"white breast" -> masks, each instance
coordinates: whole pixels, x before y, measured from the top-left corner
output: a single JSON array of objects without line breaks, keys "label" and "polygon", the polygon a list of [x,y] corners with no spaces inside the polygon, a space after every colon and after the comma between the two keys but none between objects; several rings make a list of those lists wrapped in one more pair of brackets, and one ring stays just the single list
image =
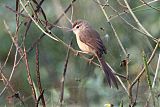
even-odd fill
[{"label": "white breast", "polygon": [[85,43],[81,42],[79,36],[76,35],[77,43],[80,49],[83,51],[87,53],[94,53],[92,48],[91,48],[87,45]]}]

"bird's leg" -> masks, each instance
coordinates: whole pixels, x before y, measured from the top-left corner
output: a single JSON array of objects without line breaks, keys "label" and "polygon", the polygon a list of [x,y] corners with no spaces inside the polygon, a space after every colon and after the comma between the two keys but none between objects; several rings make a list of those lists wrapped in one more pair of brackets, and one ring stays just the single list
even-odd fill
[{"label": "bird's leg", "polygon": [[93,54],[91,58],[89,58],[89,64],[91,64],[91,63],[95,57]]},{"label": "bird's leg", "polygon": [[77,50],[75,54],[76,57],[77,55],[78,57],[79,53],[86,54],[88,53],[86,52]]}]

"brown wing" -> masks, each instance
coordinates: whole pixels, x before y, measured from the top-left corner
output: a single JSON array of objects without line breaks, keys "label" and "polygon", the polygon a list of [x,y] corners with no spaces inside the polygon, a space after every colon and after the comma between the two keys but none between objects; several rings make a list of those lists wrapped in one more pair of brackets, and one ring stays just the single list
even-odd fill
[{"label": "brown wing", "polygon": [[101,55],[100,56],[104,53],[106,53],[106,49],[101,39],[99,34],[98,33],[98,32],[93,29],[88,29],[90,30],[85,29],[85,30],[81,32],[79,36],[80,36],[80,40],[87,45],[93,49],[96,50],[97,55]]}]

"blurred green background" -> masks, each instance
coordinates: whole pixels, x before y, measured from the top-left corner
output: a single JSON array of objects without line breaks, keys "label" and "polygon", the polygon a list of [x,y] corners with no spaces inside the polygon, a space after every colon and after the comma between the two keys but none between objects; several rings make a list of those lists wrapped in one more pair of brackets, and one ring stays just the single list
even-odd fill
[{"label": "blurred green background", "polygon": [[[129,102],[129,99],[127,94],[119,83],[119,90],[114,88],[110,88],[105,80],[105,77],[102,70],[93,64],[89,64],[83,59],[78,56],[76,56],[71,52],[68,65],[67,70],[65,81],[64,100],[64,107],[103,107],[105,104],[110,103],[118,106],[123,99],[124,107],[128,106]],[[57,42],[50,39],[50,38],[46,36],[39,42],[39,51],[40,65],[41,81],[43,89],[45,89],[44,95],[46,100],[46,105],[49,106],[56,107],[59,103],[61,84],[61,79],[64,68],[65,59],[67,52],[67,48],[61,44]],[[88,21],[100,34],[102,38],[107,49],[108,53],[105,57],[107,62],[109,63],[116,72],[121,74],[126,75],[125,67],[120,67],[121,61],[126,58],[109,24],[106,20],[104,15],[98,4],[92,0],[77,0],[73,5],[73,20],[80,19],[84,19]],[[156,44],[153,40],[140,33],[126,24],[125,22],[118,17],[113,18],[116,14],[111,8],[105,7],[107,14],[111,17],[111,21],[124,47],[130,55],[129,72],[131,82],[137,75],[141,70],[143,66],[143,62],[142,51],[144,51],[148,59],[152,52]],[[4,22],[5,20],[13,34],[16,32],[16,20],[15,14],[5,7],[6,5],[9,6],[15,10],[15,0],[0,0],[0,61],[1,65],[3,65],[9,51],[12,41],[5,27]],[[135,14],[141,23],[154,38],[159,38],[160,34],[160,12],[153,9],[147,6],[144,6],[133,10]],[[21,61],[15,71],[11,80],[11,84],[15,91],[19,91],[21,96],[24,100],[25,106],[31,107],[34,103],[32,97],[31,89],[28,83],[26,71],[25,64]],[[42,6],[47,18],[50,23],[54,22],[62,13],[65,8],[70,4],[71,0],[45,0]],[[142,107],[146,102],[149,93],[149,89],[147,83],[146,72],[141,79],[137,101],[137,107]],[[73,43],[72,47],[79,51],[79,49],[76,42],[75,35],[71,32],[58,28],[55,28],[51,31],[55,34],[66,43],[69,44],[73,37]],[[31,47],[32,44],[42,33],[37,27],[34,23],[32,23],[25,40],[25,45],[27,49]],[[13,100],[10,104],[8,96],[14,95],[8,87],[5,92],[0,96],[0,106],[22,106],[18,99],[11,99]],[[9,59],[6,65],[3,69],[3,74],[8,78],[9,78],[13,65],[16,48],[13,46]],[[35,59],[35,48],[33,51],[29,52],[28,55],[29,62],[32,78],[34,81],[37,90],[38,90],[37,86],[35,73],[36,68]],[[149,67],[149,71],[151,72],[151,80],[153,80],[157,64],[158,56],[160,48],[158,49]],[[109,0],[109,4],[114,8],[120,13],[128,9],[121,6],[118,1],[124,4],[123,0],[117,0],[113,1]],[[129,23],[141,30],[132,17],[129,13],[127,13],[121,16],[126,19]],[[59,26],[72,28],[69,22],[64,16],[58,24]],[[128,2],[132,9],[143,4],[138,0],[128,0]],[[22,40],[26,27],[23,22],[19,32],[19,45],[21,44]],[[160,2],[158,1],[150,4],[160,10]],[[158,84],[160,75],[158,75],[156,90],[160,89],[159,84]],[[4,87],[3,81],[0,81],[0,92]],[[71,13],[71,9],[67,13],[67,15],[70,19]],[[133,95],[135,99],[135,93],[136,87],[134,87],[133,91]],[[123,82],[127,86],[126,80],[122,78]],[[21,17],[20,20],[25,21],[26,19]],[[157,95],[160,91],[156,91]],[[151,0],[146,0],[147,3]]]}]

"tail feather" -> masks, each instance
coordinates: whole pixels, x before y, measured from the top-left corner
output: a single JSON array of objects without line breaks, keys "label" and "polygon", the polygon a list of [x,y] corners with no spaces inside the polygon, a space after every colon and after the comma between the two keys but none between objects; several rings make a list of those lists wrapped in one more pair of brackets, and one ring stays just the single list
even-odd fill
[{"label": "tail feather", "polygon": [[117,89],[118,89],[118,85],[115,77],[113,73],[112,72],[112,71],[108,65],[107,65],[105,61],[102,57],[100,59],[98,56],[98,59],[106,76],[109,86],[111,87],[111,80]]}]

